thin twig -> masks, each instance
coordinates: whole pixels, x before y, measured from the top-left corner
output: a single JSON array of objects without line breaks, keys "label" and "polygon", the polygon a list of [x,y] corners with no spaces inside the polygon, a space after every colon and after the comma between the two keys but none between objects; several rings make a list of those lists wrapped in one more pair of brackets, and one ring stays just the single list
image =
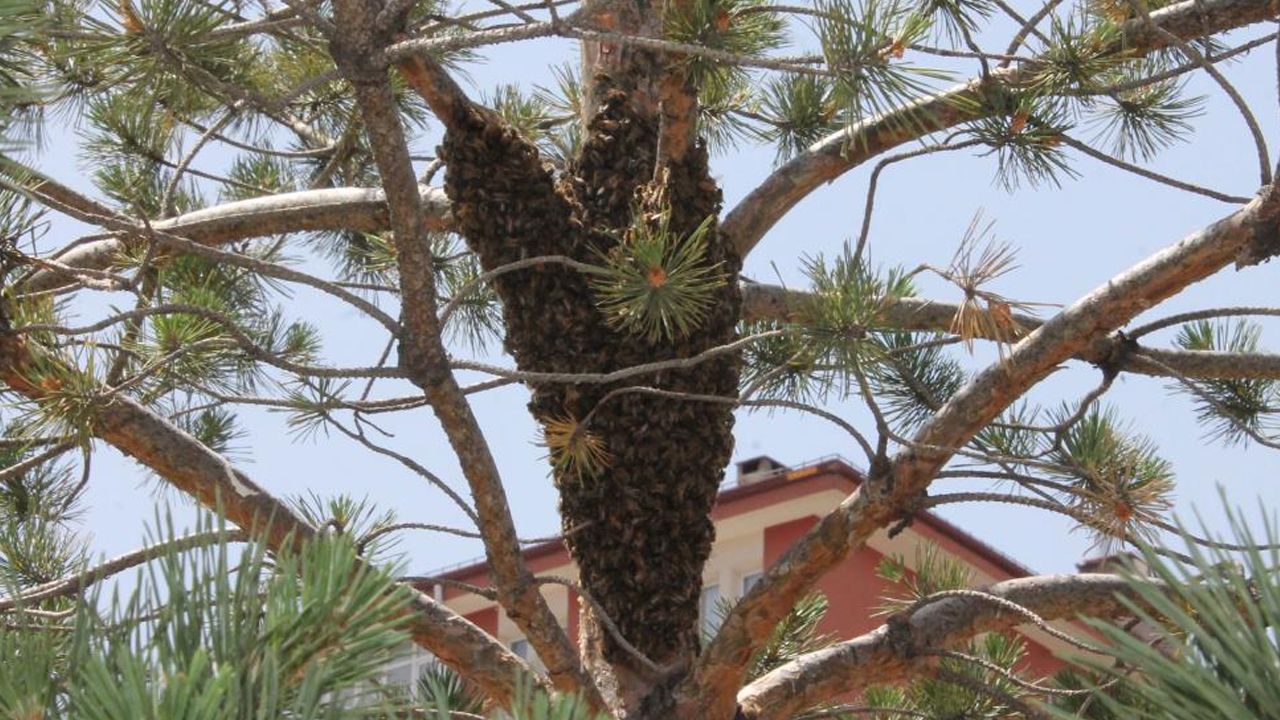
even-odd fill
[{"label": "thin twig", "polygon": [[634,377],[666,371],[691,368],[720,355],[735,353],[760,340],[782,334],[786,330],[771,330],[741,338],[733,342],[708,349],[690,357],[644,363],[605,373],[567,373],[523,371],[467,360],[454,360],[449,364],[453,369],[478,371],[499,377],[531,383],[609,384]]},{"label": "thin twig", "polygon": [[644,667],[656,676],[662,674],[662,668],[627,640],[615,623],[599,602],[578,583],[568,578],[556,576],[537,576],[533,579],[540,584],[555,584],[564,586],[576,592],[591,608],[595,616],[620,648],[632,655]]},{"label": "thin twig", "polygon": [[125,570],[173,552],[179,552],[215,543],[247,541],[250,537],[248,531],[232,529],[197,533],[180,537],[127,553],[67,577],[21,590],[15,595],[0,599],[0,612],[10,611],[22,605],[75,594],[87,587]]},{"label": "thin twig", "polygon": [[890,165],[904,160],[945,151],[957,150],[981,144],[981,140],[971,139],[953,145],[945,143],[923,147],[884,157],[878,161],[869,178],[863,217],[853,257],[856,262],[862,259],[869,232],[879,178],[884,169]]},{"label": "thin twig", "polygon": [[933,671],[938,678],[947,682],[965,687],[979,694],[988,696],[993,698],[1010,708],[1021,712],[1024,720],[1049,720],[1049,716],[1031,704],[987,683],[965,674],[953,671],[943,667],[937,667]]},{"label": "thin twig", "polygon": [[601,272],[599,267],[561,255],[551,255],[525,258],[502,265],[482,273],[460,287],[440,312],[440,325],[446,325],[454,312],[470,295],[495,278],[507,273],[532,267],[548,264],[562,265],[589,274],[595,274]]},{"label": "thin twig", "polygon": [[976,665],[1019,687],[1039,694],[1063,697],[1076,697],[1090,694],[1095,690],[1091,688],[1079,689],[1067,689],[1044,686],[1024,679],[993,662],[981,657],[958,651],[943,649],[932,649],[926,648],[919,651],[925,654],[948,658]]},{"label": "thin twig", "polygon": [[421,477],[448,496],[472,521],[478,525],[480,521],[476,511],[451,487],[440,478],[416,461],[406,456],[372,442],[362,431],[354,431],[350,430],[335,420],[329,419],[330,423],[344,435],[354,440],[366,448],[378,454],[391,458]]},{"label": "thin twig", "polygon": [[1231,195],[1171,177],[1125,161],[1098,150],[1061,132],[1058,137],[1066,145],[1094,159],[1122,170],[1177,189],[1233,204],[1245,204],[1253,199],[1249,197]]},{"label": "thin twig", "polygon": [[175,204],[175,197],[183,175],[188,169],[198,154],[212,138],[234,119],[239,108],[239,103],[235,103],[232,107],[226,110],[220,118],[201,134],[191,148],[174,167],[172,175],[162,195],[160,206],[168,217],[176,214]]},{"label": "thin twig", "polygon": [[32,324],[19,327],[14,331],[28,334],[46,332],[58,335],[71,336],[90,334],[126,321],[155,316],[178,315],[189,315],[213,321],[221,326],[235,343],[250,357],[278,368],[302,376],[345,378],[364,377],[403,378],[405,373],[398,368],[374,367],[326,367],[300,364],[287,360],[259,345],[230,318],[222,313],[200,306],[178,303],[170,303],[151,307],[142,307],[120,312],[89,325],[70,327],[53,324]]},{"label": "thin twig", "polygon": [[1205,319],[1213,319],[1227,317],[1250,316],[1280,316],[1280,308],[1253,306],[1230,307],[1214,308],[1177,314],[1150,322],[1126,332],[1126,337],[1135,340],[1143,336],[1165,328]]},{"label": "thin twig", "polygon": [[1046,633],[1077,648],[1087,652],[1100,654],[1104,651],[1069,634],[1055,628],[1041,616],[1029,609],[1007,599],[984,591],[973,589],[955,589],[935,592],[917,601],[904,611],[908,616],[932,604],[951,598],[967,598],[981,600],[1023,617],[1029,622]]},{"label": "thin twig", "polygon": [[1148,30],[1163,38],[1206,72],[1219,86],[1235,106],[1252,135],[1256,152],[1258,157],[1261,185],[1265,187],[1271,184],[1273,176],[1270,156],[1265,137],[1258,121],[1249,105],[1227,78],[1197,49],[1190,43],[1156,23],[1151,15],[1150,9],[1146,0],[1128,0],[1130,6]]},{"label": "thin twig", "polygon": [[781,399],[755,399],[737,398],[705,394],[691,393],[646,386],[628,386],[610,391],[599,400],[579,423],[581,427],[586,428],[596,412],[610,400],[625,394],[636,394],[647,395],[682,401],[705,402],[751,408],[776,408],[791,409],[809,413],[835,424],[851,436],[860,446],[869,457],[874,457],[872,447],[862,434],[849,423],[835,414],[817,407],[796,401]]}]

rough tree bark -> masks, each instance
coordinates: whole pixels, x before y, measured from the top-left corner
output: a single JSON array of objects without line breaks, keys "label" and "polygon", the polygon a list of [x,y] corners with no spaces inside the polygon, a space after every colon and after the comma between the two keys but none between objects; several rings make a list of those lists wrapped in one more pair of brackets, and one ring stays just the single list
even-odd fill
[{"label": "rough tree bark", "polygon": [[[695,139],[696,92],[679,68],[679,56],[619,40],[583,42],[584,106],[582,149],[558,175],[547,168],[536,147],[492,112],[472,102],[431,59],[384,52],[404,36],[403,17],[383,17],[377,3],[338,0],[331,52],[356,96],[382,188],[323,190],[232,203],[153,223],[144,230],[46,177],[28,185],[32,197],[76,217],[102,220],[116,235],[74,248],[24,279],[21,292],[59,292],[77,270],[104,270],[121,248],[158,239],[167,252],[187,243],[215,246],[273,233],[339,228],[393,233],[399,266],[401,318],[380,318],[398,339],[402,374],[416,385],[446,431],[472,490],[500,605],[535,645],[555,688],[584,692],[590,701],[632,720],[783,717],[818,700],[910,673],[918,660],[903,652],[901,624],[812,654],[742,687],[746,662],[801,595],[872,533],[910,513],[951,453],[1063,360],[1075,357],[1120,371],[1212,378],[1277,378],[1280,362],[1274,355],[1146,351],[1115,333],[1138,312],[1235,260],[1249,265],[1274,255],[1280,203],[1271,187],[1245,208],[1147,261],[1047,321],[1016,317],[1031,335],[965,387],[918,431],[914,445],[872,467],[868,481],[786,554],[736,607],[710,648],[699,648],[697,617],[702,570],[714,539],[710,513],[732,445],[732,404],[680,401],[638,393],[607,397],[623,383],[532,381],[529,410],[547,429],[578,423],[603,447],[607,461],[596,468],[553,466],[567,541],[585,589],[643,658],[621,645],[588,612],[578,656],[555,622],[522,560],[500,476],[443,346],[426,231],[447,228],[461,235],[488,271],[531,257],[558,256],[595,264],[657,213],[670,212],[670,233],[681,239],[711,220],[705,263],[724,276],[695,332],[670,338],[641,336],[619,329],[602,314],[587,275],[550,262],[495,276],[509,351],[521,372],[602,374],[663,360],[690,358],[733,341],[740,319],[786,319],[796,296],[779,288],[739,283],[741,261],[782,215],[815,188],[890,148],[995,111],[988,99],[1032,75],[1036,64],[996,72],[898,111],[922,119],[911,132],[890,116],[875,118],[830,136],[775,171],[721,221],[721,191],[709,173],[706,147]],[[95,410],[92,432],[244,528],[263,523],[274,548],[315,531],[222,458],[126,395],[105,395]],[[464,673],[500,704],[510,700],[515,676],[528,666],[477,628],[419,592],[413,602],[415,640]],[[1116,611],[1114,577],[1022,580],[989,591],[1051,617]],[[420,94],[447,130],[438,153],[446,168],[443,191],[417,184],[389,81],[393,70]],[[1019,621],[980,601],[959,599],[934,605],[904,620],[911,643],[938,647]],[[1176,37],[1193,37],[1276,17],[1274,0],[1197,0],[1163,8],[1151,18]],[[726,352],[694,366],[634,376],[625,381],[685,394],[734,398],[739,392],[739,359]],[[662,36],[662,6],[606,0],[587,3],[577,17],[593,29],[652,39]],[[6,326],[0,334],[0,374],[10,389],[37,401],[45,395],[21,335]],[[884,327],[945,330],[955,312],[950,306],[905,299],[883,309]],[[1135,20],[1125,25],[1114,52],[1145,52],[1164,47],[1170,38]],[[15,179],[13,163],[3,162],[0,173]]]}]

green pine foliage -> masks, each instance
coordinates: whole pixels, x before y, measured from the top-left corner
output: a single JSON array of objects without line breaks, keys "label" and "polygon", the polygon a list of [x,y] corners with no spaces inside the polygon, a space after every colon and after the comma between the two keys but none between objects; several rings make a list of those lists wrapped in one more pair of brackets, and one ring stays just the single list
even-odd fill
[{"label": "green pine foliage", "polygon": [[988,148],[983,154],[996,158],[995,182],[1010,193],[1025,183],[1031,187],[1060,187],[1063,181],[1078,177],[1062,144],[1062,135],[1072,128],[1074,109],[1051,92],[1034,86],[1030,91],[1005,93],[987,101],[989,105],[984,116],[970,125],[969,136]]},{"label": "green pine foliage", "polygon": [[394,551],[396,536],[386,534],[385,530],[396,522],[395,510],[379,510],[365,498],[358,499],[349,495],[339,495],[331,497],[320,497],[313,492],[293,500],[292,505],[296,512],[312,526],[327,528],[335,534],[349,538],[363,557],[379,565],[399,560]]},{"label": "green pine foliage", "polygon": [[803,655],[832,645],[837,640],[832,634],[822,632],[819,628],[829,609],[829,601],[823,593],[815,592],[807,595],[797,602],[790,612],[773,630],[768,640],[753,656],[747,672],[747,680],[755,679]]},{"label": "green pine foliage", "polygon": [[804,270],[812,287],[795,308],[792,319],[785,323],[770,322],[741,329],[743,335],[762,335],[746,349],[742,385],[762,398],[812,403],[835,397],[846,397],[858,387],[858,377],[880,378],[890,364],[898,361],[893,350],[897,337],[875,331],[881,323],[880,314],[889,303],[914,294],[910,276],[895,267],[887,270],[874,269],[865,258],[857,257],[847,245],[842,253],[830,258],[821,255],[803,259]]},{"label": "green pine foliage", "polygon": [[[709,53],[655,53],[697,87],[699,138],[720,154],[755,143],[774,153],[776,164],[796,159],[815,143],[897,146],[905,133],[939,147],[967,142],[990,161],[997,186],[1053,188],[1074,178],[1079,142],[1147,164],[1189,137],[1202,101],[1172,72],[1188,60],[1176,47],[1138,58],[1121,43],[1122,24],[1138,18],[1126,0],[1082,0],[1052,8],[1006,55],[978,47],[1007,4],[995,0],[818,0],[806,7],[757,0],[691,0],[673,5],[649,38],[704,47]],[[322,266],[332,271],[332,285],[395,316],[399,277],[397,239],[386,231],[318,231],[240,241],[218,260],[168,251],[141,232],[102,274],[88,278],[116,318],[90,326],[65,292],[25,295],[5,289],[0,303],[32,357],[22,378],[42,390],[38,401],[7,394],[0,440],[0,574],[9,593],[56,581],[88,566],[74,523],[93,451],[99,410],[125,395],[156,412],[212,450],[234,458],[245,438],[236,401],[270,405],[300,441],[339,429],[336,418],[373,386],[318,369],[322,348],[320,327],[284,307],[292,287],[265,272]],[[72,127],[92,194],[119,217],[143,227],[222,203],[283,193],[381,184],[352,89],[311,20],[333,11],[325,1],[247,32],[261,8],[240,0],[0,0],[0,152],[17,153],[44,140],[49,119]],[[443,673],[425,681],[419,704],[377,685],[379,664],[405,639],[387,570],[368,570],[358,559],[393,558],[393,517],[352,498],[300,501],[297,512],[330,537],[269,559],[257,544],[237,553],[222,544],[163,556],[140,579],[131,597],[45,600],[2,618],[0,714],[17,717],[362,717],[390,711],[482,714],[487,710]],[[874,268],[861,238],[857,250],[805,259],[808,296],[787,318],[744,325],[742,389],[754,399],[806,405],[841,402],[860,394],[882,422],[881,461],[889,444],[901,445],[970,379],[951,345],[994,338],[1002,351],[1025,334],[1009,317],[1030,306],[992,293],[984,285],[1014,268],[1013,253],[975,220],[946,271],[927,266],[911,271]],[[1180,583],[1170,602],[1140,596],[1169,636],[1189,649],[1168,664],[1108,629],[1118,656],[1150,674],[1062,706],[1092,717],[1272,717],[1274,643],[1264,567],[1246,557],[1248,572],[1197,576],[1158,566],[1156,575]],[[1148,537],[1171,509],[1172,467],[1115,412],[1092,399],[1047,410],[1025,401],[1008,409],[961,450],[969,456],[947,470],[1004,473],[999,486],[1063,510],[1105,541]],[[601,312],[615,328],[655,344],[679,344],[698,331],[716,290],[739,279],[706,258],[718,241],[715,217],[685,236],[669,230],[670,211],[640,197],[630,227],[585,271]],[[946,657],[943,677],[866,693],[869,706],[897,709],[859,716],[1013,717],[1025,692],[992,668],[1016,667],[1019,643],[993,634],[964,648],[989,666]],[[540,150],[553,175],[573,169],[589,112],[576,68],[558,68],[552,88],[508,84],[471,93]],[[452,308],[443,330],[451,353],[493,351],[503,335],[501,307],[477,257],[454,235],[430,237],[437,305]],[[1209,438],[1230,445],[1273,443],[1278,390],[1274,380],[1188,380],[1175,386],[1189,396]],[[8,289],[32,270],[32,255],[48,255],[47,217],[24,195],[39,181],[0,157],[0,276]],[[915,294],[915,276],[927,268],[953,283],[965,296],[950,332],[886,328],[885,311]],[[584,478],[598,476],[613,461],[608,449],[576,416],[552,416],[541,439],[558,469]],[[751,663],[753,678],[830,641],[816,629],[828,608],[821,595],[803,600]],[[478,30],[504,29],[466,3],[414,2],[392,34],[455,40]],[[905,585],[885,606],[894,612],[970,578],[935,554],[887,561],[881,575]],[[1174,346],[1187,351],[1257,353],[1262,349],[1260,326],[1199,320],[1181,325]],[[420,183],[448,172],[425,146],[438,128],[420,98],[392,73],[397,112],[414,137],[413,161]],[[965,104],[931,112],[972,112],[973,119],[937,133],[939,118],[918,109],[961,70],[990,81]],[[585,718],[576,700],[526,692],[513,711],[514,718]],[[437,52],[436,59],[459,74],[481,57],[473,49]],[[1064,686],[1084,688],[1114,667],[1062,679]],[[1224,47],[1212,39],[1194,41],[1208,53]]]},{"label": "green pine foliage", "polygon": [[[236,548],[225,542],[164,554],[136,575],[136,588],[126,597],[90,592],[85,601],[68,607],[63,600],[42,601],[39,607],[21,608],[0,631],[0,646],[25,660],[0,665],[1,702],[48,718],[251,718],[258,717],[339,718],[374,717],[396,709],[396,699],[376,686],[389,652],[405,640],[402,611],[408,600],[389,575],[360,563],[353,542],[338,536],[304,543],[297,552],[279,553],[270,560],[255,542]],[[168,524],[155,543],[173,543],[174,531]],[[5,570],[10,596],[20,575]],[[215,525],[205,521],[200,532],[215,535]]]},{"label": "green pine foliage", "polygon": [[852,367],[858,359],[873,352],[874,343],[868,342],[869,330],[876,326],[879,314],[886,304],[895,299],[908,296],[914,293],[910,277],[899,269],[893,268],[883,272],[877,271],[863,258],[854,255],[846,244],[843,253],[832,258],[817,256],[804,260],[804,270],[812,285],[811,300],[799,313],[800,324],[808,340],[815,345],[816,352],[837,367]]},{"label": "green pine foliage", "polygon": [[752,83],[753,79],[747,72],[729,74],[725,81],[708,83],[699,88],[699,101],[698,133],[707,143],[711,153],[726,154],[736,149],[748,140],[753,131],[752,125],[748,119],[754,100]]},{"label": "green pine foliage", "polygon": [[514,129],[530,141],[539,142],[546,138],[549,130],[556,125],[565,122],[565,118],[556,115],[553,108],[541,94],[524,94],[516,84],[503,84],[484,97],[483,103],[492,108]]},{"label": "green pine foliage", "polygon": [[878,332],[876,336],[884,351],[884,361],[871,366],[868,376],[870,386],[881,403],[887,418],[899,432],[908,432],[925,420],[963,385],[966,375],[959,362],[948,354],[940,333],[919,333],[892,331]]},{"label": "green pine foliage", "polygon": [[934,543],[923,543],[915,549],[913,563],[909,565],[903,555],[883,556],[875,571],[877,576],[901,588],[901,592],[885,596],[876,614],[888,615],[905,610],[937,592],[969,588],[972,583],[972,568],[956,558],[945,554]]},{"label": "green pine foliage", "polygon": [[1035,423],[1045,415],[1040,408],[1026,401],[1012,404],[996,421],[985,428],[975,436],[974,444],[982,450],[996,456],[1010,459],[1008,465],[1019,466],[1021,459],[1035,460],[1043,454],[1046,445],[1050,444],[1043,433],[1039,432]]},{"label": "green pine foliage", "polygon": [[490,285],[480,279],[483,271],[476,255],[468,250],[454,235],[440,235],[437,239],[437,247],[433,254],[437,259],[434,268],[442,304],[456,302],[454,311],[446,320],[445,330],[447,339],[454,344],[468,348],[475,352],[481,352],[503,336],[501,309],[496,293]]},{"label": "green pine foliage", "polygon": [[[931,18],[916,11],[910,4],[896,0],[876,0],[870,3],[854,0],[822,0],[814,6],[820,12],[815,21],[815,31],[827,66],[835,73],[834,92],[853,123],[901,108],[913,98],[930,91],[930,81],[949,78],[949,74],[941,70],[898,61],[905,48],[923,38],[930,29]],[[926,120],[907,112],[901,114],[899,123],[902,127],[922,129]]]},{"label": "green pine foliage", "polygon": [[1099,96],[1091,117],[1099,140],[1119,156],[1137,161],[1149,161],[1156,157],[1161,151],[1185,138],[1193,130],[1192,121],[1202,113],[1203,97],[1185,95],[1185,82],[1176,80],[1149,83],[1142,80],[1168,69],[1158,57],[1139,63],[1126,63],[1104,78],[1102,82],[1117,86],[1139,83],[1134,87]]},{"label": "green pine foliage", "polygon": [[[749,58],[762,56],[767,50],[775,50],[785,45],[785,21],[762,0],[695,0],[678,6],[678,10],[667,14],[665,32],[668,39],[678,42],[692,44]],[[722,88],[741,83],[743,72],[734,66],[699,56],[690,56],[684,62],[690,81],[700,88],[710,88],[712,93],[723,92]]]},{"label": "green pine foliage", "polygon": [[[1067,692],[1050,699],[1052,708],[1070,713],[1072,717],[1081,720],[1127,720],[1138,707],[1143,712],[1151,712],[1155,709],[1135,691],[1132,683],[1113,683],[1108,676],[1075,666],[1069,666],[1054,674],[1051,686]],[[1105,694],[1113,699],[1111,703],[1101,702],[1097,695]]]},{"label": "green pine foliage", "polygon": [[[1098,711],[1085,717],[1100,718],[1206,720],[1224,718],[1254,718],[1264,720],[1280,717],[1280,654],[1274,631],[1280,620],[1280,585],[1274,571],[1280,561],[1274,517],[1264,516],[1261,534],[1250,528],[1241,511],[1229,511],[1232,545],[1242,551],[1203,545],[1184,532],[1176,560],[1162,547],[1144,544],[1140,550],[1147,572],[1130,576],[1130,594],[1124,601],[1132,616],[1147,631],[1140,635],[1130,631],[1132,620],[1114,623],[1098,621],[1093,624],[1106,641],[1107,660],[1084,661],[1074,681],[1095,691],[1086,697]],[[1072,718],[1082,701],[1058,702],[1053,717]]]},{"label": "green pine foliage", "polygon": [[[326,539],[305,545],[296,555],[278,554],[269,564],[260,548],[249,547],[237,555],[223,547],[164,557],[160,566],[140,578],[141,586],[129,600],[112,603],[104,618],[81,614],[66,702],[73,717],[98,718],[244,718],[286,715],[303,718],[371,717],[385,712],[388,701],[373,687],[391,650],[405,640],[400,613],[407,601],[387,575],[358,565],[354,545],[341,539]],[[345,697],[356,694],[349,709]]]},{"label": "green pine foliage", "polygon": [[[361,558],[381,554],[364,540],[393,519],[352,498],[321,499],[314,496],[297,504],[309,521],[330,531],[289,551],[268,556],[260,543],[210,542],[185,551],[168,550],[135,574],[134,588],[127,596],[102,594],[97,586],[80,603],[56,598],[18,607],[0,628],[0,657],[23,661],[0,663],[0,710],[5,717],[104,720],[124,717],[163,720],[223,720],[277,717],[336,720],[414,716],[449,718],[465,712],[477,717],[489,710],[457,676],[439,667],[421,678],[422,690],[415,697],[382,682],[387,661],[406,644],[407,591],[396,583],[391,570],[375,569]],[[578,698],[550,697],[526,684],[508,717],[517,720],[590,720],[594,717]],[[0,533],[0,573],[9,598],[18,586],[35,587],[85,566],[84,557],[32,578]],[[178,536],[166,520],[155,544],[172,544]],[[227,531],[206,518],[197,532],[212,537]],[[67,544],[45,527],[39,535]],[[52,557],[54,548],[42,548],[39,556]]]},{"label": "green pine foliage", "polygon": [[[833,634],[822,631],[820,627],[828,612],[830,603],[826,595],[819,590],[803,596],[774,629],[765,643],[755,651],[747,668],[745,680],[749,682],[760,678],[772,671],[802,656],[834,645],[839,639]],[[733,609],[735,603],[722,599],[715,610],[718,626]],[[812,710],[819,711],[827,709],[825,705]],[[704,643],[711,641],[712,637],[703,637]]]},{"label": "green pine foliage", "polygon": [[793,157],[823,137],[837,130],[842,124],[842,107],[836,95],[833,83],[827,78],[810,74],[789,73],[772,76],[766,82],[759,96],[759,112],[767,121],[756,130],[756,135],[763,141],[776,147],[776,162],[782,162]]},{"label": "green pine foliage", "polygon": [[248,199],[268,195],[289,192],[301,189],[294,169],[281,158],[268,155],[241,155],[234,159],[227,173],[227,182],[219,191],[220,199],[227,201]]},{"label": "green pine foliage", "polygon": [[[1194,403],[1198,420],[1205,429],[1207,438],[1228,445],[1246,444],[1252,437],[1266,437],[1275,433],[1275,416],[1280,407],[1280,389],[1274,381],[1264,379],[1224,380],[1216,379],[1198,382],[1189,387],[1185,384],[1173,385],[1174,389],[1190,395]],[[1248,321],[1211,321],[1203,320],[1181,326],[1174,341],[1177,346],[1189,350],[1247,353],[1259,351],[1261,344],[1261,326]]]},{"label": "green pine foliage", "polygon": [[594,714],[578,697],[562,695],[550,695],[537,691],[527,682],[518,682],[515,700],[510,711],[485,714],[487,706],[482,696],[462,678],[444,665],[433,662],[419,678],[418,693],[421,716],[432,720],[454,720],[458,718],[478,718],[489,717],[495,720],[603,720],[603,716]]},{"label": "green pine foliage", "polygon": [[728,280],[718,267],[707,263],[708,235],[712,230],[715,218],[708,218],[685,238],[670,230],[670,208],[660,208],[652,212],[637,208],[633,223],[619,244],[605,254],[601,268],[593,275],[592,284],[601,308],[612,325],[625,331],[654,341],[682,338],[695,329],[708,310],[713,292]]},{"label": "green pine foliage", "polygon": [[955,44],[972,43],[974,34],[980,31],[983,25],[998,9],[998,3],[991,0],[918,0],[915,12],[931,19],[935,34]]},{"label": "green pine foliage", "polygon": [[[958,649],[962,655],[938,659],[933,677],[926,676],[902,686],[877,686],[866,689],[859,702],[847,707],[859,709],[857,714],[850,713],[849,717],[895,718],[916,717],[940,720],[955,718],[1009,719],[1025,717],[1025,707],[1021,704],[1027,695],[1026,684],[1032,680],[1023,676],[1019,666],[1026,652],[1022,640],[1010,634],[988,633]],[[878,611],[891,616],[917,606],[938,592],[970,588],[972,583],[972,569],[957,559],[945,554],[933,543],[919,546],[910,565],[903,556],[884,557],[875,573],[891,584]]]},{"label": "green pine foliage", "polygon": [[[913,684],[905,694],[906,706],[933,718],[1017,719],[1027,717],[1024,709],[1008,701],[1007,698],[1019,699],[1027,692],[1010,677],[1025,652],[1022,640],[1000,633],[990,633],[968,644],[964,653],[995,667],[991,669],[980,664],[957,658],[945,658],[939,661],[939,677],[925,679]],[[969,682],[953,680],[957,675]]]},{"label": "green pine foliage", "polygon": [[761,336],[749,345],[743,352],[744,365],[741,380],[743,391],[751,390],[755,398],[791,400],[808,404],[820,402],[832,390],[833,380],[831,374],[819,366],[820,354],[805,338],[803,333],[789,323],[763,322],[745,326],[739,330],[742,336]]},{"label": "green pine foliage", "polygon": [[0,0],[0,152],[10,151],[14,147],[40,138],[41,111],[39,103],[42,93],[34,81],[30,51],[25,42],[45,27],[45,20],[38,3],[31,0]]},{"label": "green pine foliage", "polygon": [[486,704],[482,695],[459,675],[444,665],[433,661],[418,678],[418,695],[421,700],[421,705],[439,716],[447,716],[451,713],[469,713],[473,715],[482,715]]},{"label": "green pine foliage", "polygon": [[575,121],[583,116],[581,79],[577,67],[567,64],[552,67],[556,87],[550,88],[540,85],[535,88],[535,93],[549,119],[542,136],[540,146],[545,155],[559,168],[564,168],[580,149],[581,139],[580,124]]},{"label": "green pine foliage", "polygon": [[1067,431],[1060,446],[1054,454],[1060,465],[1066,469],[1063,475],[1074,483],[1074,506],[1089,527],[1103,539],[1119,540],[1149,531],[1151,521],[1163,518],[1172,506],[1173,475],[1171,463],[1159,456],[1156,446],[1150,439],[1133,433],[1123,427],[1114,411],[1094,408]]}]

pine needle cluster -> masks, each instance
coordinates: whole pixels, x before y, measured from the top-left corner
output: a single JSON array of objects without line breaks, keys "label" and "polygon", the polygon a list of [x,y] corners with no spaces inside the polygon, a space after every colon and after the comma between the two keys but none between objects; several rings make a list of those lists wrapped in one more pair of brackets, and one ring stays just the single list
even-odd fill
[{"label": "pine needle cluster", "polygon": [[693,331],[707,314],[714,292],[729,280],[717,265],[708,263],[708,245],[715,230],[715,218],[708,217],[685,237],[671,229],[671,210],[660,183],[655,183],[650,195],[639,202],[633,212],[633,224],[622,233],[617,245],[604,254],[601,269],[590,279],[600,307],[611,325],[625,332],[644,337],[651,341],[680,339]]},{"label": "pine needle cluster", "polygon": [[[1207,720],[1226,717],[1273,719],[1280,704],[1280,653],[1274,639],[1274,629],[1280,620],[1280,587],[1274,570],[1279,562],[1275,520],[1264,517],[1260,533],[1250,527],[1241,511],[1228,509],[1233,551],[1222,545],[1207,547],[1183,527],[1177,551],[1147,542],[1140,545],[1140,567],[1128,571],[1130,593],[1123,600],[1132,618],[1119,622],[1095,621],[1091,623],[1105,640],[1106,658],[1081,659],[1066,681],[1087,691],[1083,695],[1054,702],[1053,718],[1082,717],[1093,720],[1116,718]],[[1087,703],[1086,714],[1077,714]]]}]

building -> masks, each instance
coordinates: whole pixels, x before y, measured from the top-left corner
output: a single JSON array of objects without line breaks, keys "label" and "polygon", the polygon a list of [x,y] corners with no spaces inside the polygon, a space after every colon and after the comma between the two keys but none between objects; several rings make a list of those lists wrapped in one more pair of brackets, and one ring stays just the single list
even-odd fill
[{"label": "building", "polygon": [[[830,456],[789,468],[766,456],[737,463],[738,473],[723,486],[712,514],[718,534],[704,572],[702,611],[704,626],[716,622],[715,606],[736,600],[789,546],[852,491],[864,477],[841,457]],[[903,592],[875,574],[876,567],[886,556],[900,556],[909,570],[913,568],[918,550],[932,544],[942,556],[956,559],[970,569],[974,587],[1032,574],[1029,570],[934,514],[922,511],[910,525],[891,539],[885,530],[872,537],[865,549],[848,557],[818,584],[830,605],[820,630],[842,638],[854,637],[881,625],[884,618],[873,614],[885,595]],[[492,601],[444,583],[421,587],[520,654],[529,658],[529,647],[517,628]],[[1026,644],[1025,670],[1043,676],[1060,667],[1053,654],[1070,652],[1069,645],[1031,625],[1018,628]],[[524,557],[533,574],[576,577],[575,566],[559,540],[528,547]],[[580,600],[564,586],[548,585],[543,588],[551,608],[573,639],[577,637]],[[478,586],[490,585],[486,564],[475,562],[436,572],[432,577]],[[389,667],[388,682],[407,683],[430,658],[425,652],[416,649]]]}]

